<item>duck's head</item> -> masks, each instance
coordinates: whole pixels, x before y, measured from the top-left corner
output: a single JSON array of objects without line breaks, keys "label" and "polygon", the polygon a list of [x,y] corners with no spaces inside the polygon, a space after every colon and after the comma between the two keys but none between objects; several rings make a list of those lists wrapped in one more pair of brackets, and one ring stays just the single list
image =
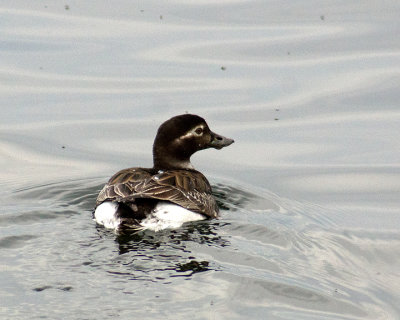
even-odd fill
[{"label": "duck's head", "polygon": [[210,130],[205,120],[197,115],[187,114],[183,114],[172,118],[163,123],[159,128],[153,146],[153,154],[154,168],[159,169],[192,169],[193,167],[190,162],[191,155],[197,151],[209,148],[221,149],[232,144],[234,140],[222,136],[215,133]]}]

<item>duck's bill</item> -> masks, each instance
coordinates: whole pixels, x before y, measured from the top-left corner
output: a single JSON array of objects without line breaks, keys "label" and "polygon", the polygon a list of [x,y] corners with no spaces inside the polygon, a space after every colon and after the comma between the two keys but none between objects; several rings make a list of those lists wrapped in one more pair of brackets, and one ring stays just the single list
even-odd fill
[{"label": "duck's bill", "polygon": [[230,144],[234,143],[234,140],[217,134],[213,132],[211,132],[211,140],[208,146],[213,148],[220,149],[227,146],[232,145]]}]

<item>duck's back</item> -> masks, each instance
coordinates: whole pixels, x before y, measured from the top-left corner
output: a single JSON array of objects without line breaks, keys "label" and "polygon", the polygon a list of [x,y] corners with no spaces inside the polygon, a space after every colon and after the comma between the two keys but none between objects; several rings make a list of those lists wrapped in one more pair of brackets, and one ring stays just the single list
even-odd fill
[{"label": "duck's back", "polygon": [[[202,215],[191,218],[182,216],[182,220],[199,220],[200,216],[214,218],[218,217],[218,207],[211,193],[211,187],[208,181],[203,174],[195,170],[188,170],[180,169],[164,171],[160,170],[141,168],[129,168],[120,171],[115,174],[102,189],[96,201],[96,206],[95,217],[98,222],[101,216],[102,221],[106,221],[103,213],[103,209],[112,210],[116,211],[116,216],[117,222],[113,221],[110,225],[113,229],[116,224],[122,224],[127,221],[139,224],[143,221],[151,218],[160,210],[166,214],[165,205],[171,203],[196,214]],[[168,206],[169,212],[172,206]],[[159,204],[163,204],[162,209]]]}]

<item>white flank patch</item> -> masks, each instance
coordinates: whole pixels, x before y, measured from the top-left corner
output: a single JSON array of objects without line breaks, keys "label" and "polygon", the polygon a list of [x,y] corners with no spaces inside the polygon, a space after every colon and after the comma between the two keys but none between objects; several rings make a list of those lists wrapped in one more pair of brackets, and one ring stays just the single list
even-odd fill
[{"label": "white flank patch", "polygon": [[[181,227],[186,222],[204,220],[206,217],[201,214],[195,213],[180,206],[167,202],[159,202],[154,209],[151,214],[144,219],[139,223],[142,228],[139,229],[145,230],[160,231],[166,229],[175,229]],[[94,214],[94,219],[98,224],[102,225],[106,228],[112,229],[116,229],[120,226],[121,219],[116,217],[116,213],[118,208],[118,203],[109,201],[108,202],[104,202],[97,207]]]},{"label": "white flank patch", "polygon": [[182,207],[168,202],[159,202],[150,216],[140,222],[140,225],[145,229],[156,231],[158,231],[170,228],[171,229],[175,229],[181,227],[183,223],[187,222],[194,221],[204,220],[206,218],[203,215],[193,212]]},{"label": "white flank patch", "polygon": [[94,220],[98,223],[102,225],[106,228],[114,229],[118,228],[121,219],[117,218],[115,214],[118,208],[118,203],[107,201],[109,202],[104,202],[97,207],[94,214]]}]

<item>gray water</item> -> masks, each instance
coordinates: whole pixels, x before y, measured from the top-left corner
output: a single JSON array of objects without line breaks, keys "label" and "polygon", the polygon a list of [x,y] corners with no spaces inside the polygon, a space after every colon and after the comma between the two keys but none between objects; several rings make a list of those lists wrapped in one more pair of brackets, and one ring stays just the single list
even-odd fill
[{"label": "gray water", "polygon": [[[400,141],[400,5],[398,1],[222,1],[81,1],[13,1],[0,3],[0,188],[0,319],[8,319],[366,319],[400,319]],[[210,179],[221,209],[221,219],[190,223],[177,230],[120,235],[96,225],[90,217],[98,191],[115,171],[130,166],[151,166],[151,145],[159,124],[172,116],[187,112],[198,114],[206,118],[212,130],[235,139],[236,143],[226,149],[201,151],[192,158],[193,165]]]}]

